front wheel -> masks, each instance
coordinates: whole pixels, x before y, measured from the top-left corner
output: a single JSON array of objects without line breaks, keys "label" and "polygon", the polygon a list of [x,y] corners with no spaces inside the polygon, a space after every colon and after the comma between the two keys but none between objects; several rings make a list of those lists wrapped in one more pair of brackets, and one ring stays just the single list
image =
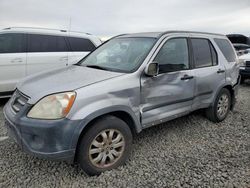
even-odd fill
[{"label": "front wheel", "polygon": [[206,115],[208,119],[214,122],[220,122],[224,120],[227,116],[230,110],[231,104],[231,95],[228,89],[224,88],[223,88],[219,93],[216,98],[213,105],[207,109],[206,110]]},{"label": "front wheel", "polygon": [[112,116],[106,116],[96,121],[87,131],[83,136],[80,142],[78,150],[78,154],[77,158],[81,168],[89,175],[99,175],[101,172],[115,168],[123,164],[128,156],[132,142],[132,135],[130,129],[126,123],[120,119],[116,117]]}]

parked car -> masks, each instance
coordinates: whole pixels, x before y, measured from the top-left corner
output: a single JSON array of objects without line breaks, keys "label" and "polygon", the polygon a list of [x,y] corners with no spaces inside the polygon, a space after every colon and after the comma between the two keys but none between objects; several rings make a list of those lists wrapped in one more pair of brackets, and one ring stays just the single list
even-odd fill
[{"label": "parked car", "polygon": [[250,38],[244,35],[240,34],[229,34],[227,35],[228,39],[232,42],[230,43],[237,44],[245,44],[250,45]]},{"label": "parked car", "polygon": [[39,157],[65,160],[79,163],[82,169],[90,175],[100,174],[101,172],[115,168],[124,163],[130,151],[132,144],[132,133],[139,133],[144,129],[188,114],[196,109],[206,109],[207,118],[214,122],[223,121],[235,104],[239,79],[239,66],[234,49],[229,40],[224,35],[193,32],[170,31],[162,33],[142,33],[121,35],[110,40],[99,47],[76,65],[66,68],[32,76],[19,83],[16,91],[4,108],[4,115],[9,133],[22,147],[27,152]]},{"label": "parked car", "polygon": [[248,53],[239,57],[240,65],[240,71],[241,79],[241,83],[245,83],[243,82],[247,79],[250,79],[250,53]]},{"label": "parked car", "polygon": [[249,54],[250,52],[250,48],[244,50],[244,54]]},{"label": "parked car", "polygon": [[250,45],[237,43],[234,43],[233,45],[236,51],[246,50],[250,48]]},{"label": "parked car", "polygon": [[227,36],[229,40],[230,40],[234,47],[236,51],[238,56],[240,56],[246,53],[245,49],[250,48],[250,38],[244,35],[240,34],[228,34]]},{"label": "parked car", "polygon": [[249,52],[247,51],[250,47],[250,45],[244,44],[234,43],[233,45],[236,51],[238,56],[244,55],[244,54]]},{"label": "parked car", "polygon": [[64,30],[38,29],[39,28],[7,28],[0,31],[0,98],[10,96],[13,92],[19,80],[29,75],[42,71],[63,67],[77,63],[80,60],[90,52],[96,49],[97,46],[101,44],[101,41],[95,36],[89,34],[76,32],[68,32]]}]

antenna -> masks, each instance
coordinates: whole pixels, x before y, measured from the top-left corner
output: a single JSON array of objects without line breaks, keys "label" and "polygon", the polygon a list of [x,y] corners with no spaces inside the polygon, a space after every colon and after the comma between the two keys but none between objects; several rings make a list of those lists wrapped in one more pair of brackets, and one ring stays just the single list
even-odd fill
[{"label": "antenna", "polygon": [[69,33],[71,30],[71,26],[72,20],[70,15],[69,24]]}]

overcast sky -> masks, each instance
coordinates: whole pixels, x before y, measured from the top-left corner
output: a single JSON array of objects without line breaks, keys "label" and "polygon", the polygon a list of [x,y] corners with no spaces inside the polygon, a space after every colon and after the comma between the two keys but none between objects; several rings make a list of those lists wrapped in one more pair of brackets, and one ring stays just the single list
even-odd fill
[{"label": "overcast sky", "polygon": [[71,24],[71,30],[87,32],[100,36],[111,36],[123,33],[173,30],[190,30],[214,32],[226,34],[229,33],[241,33],[250,36],[250,0],[88,0],[90,1],[82,0],[0,0],[0,28],[14,26],[38,27],[42,27],[60,29],[69,29]]}]

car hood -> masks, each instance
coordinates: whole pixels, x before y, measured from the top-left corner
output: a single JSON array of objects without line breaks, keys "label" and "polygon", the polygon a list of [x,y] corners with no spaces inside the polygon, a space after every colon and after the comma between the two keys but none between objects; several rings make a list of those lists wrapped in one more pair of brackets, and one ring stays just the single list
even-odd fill
[{"label": "car hood", "polygon": [[80,66],[73,66],[65,68],[52,70],[48,72],[39,73],[32,76],[26,78],[17,85],[17,89],[30,98],[28,103],[33,104],[43,97],[50,94],[62,92],[67,91],[72,91],[82,87],[109,79],[119,76],[123,75],[124,73],[113,72]]}]

